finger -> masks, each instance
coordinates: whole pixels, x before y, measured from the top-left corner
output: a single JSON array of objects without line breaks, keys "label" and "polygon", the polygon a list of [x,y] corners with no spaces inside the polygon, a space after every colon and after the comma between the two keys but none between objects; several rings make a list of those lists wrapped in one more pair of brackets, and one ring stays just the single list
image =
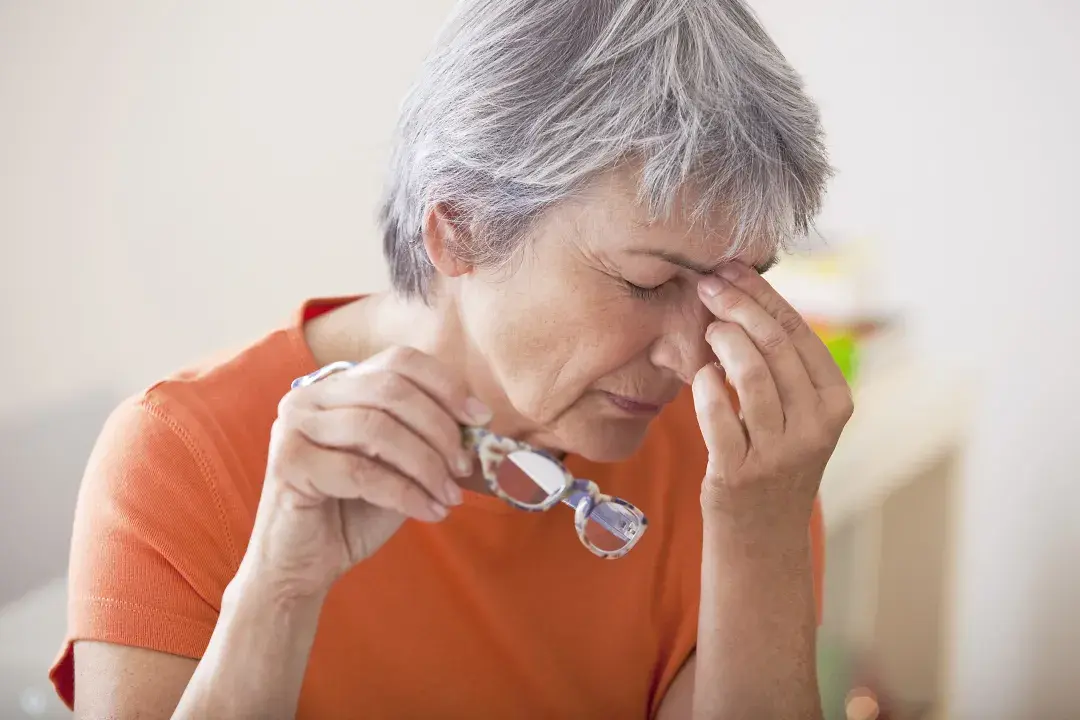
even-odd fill
[{"label": "finger", "polygon": [[713,363],[709,363],[698,371],[694,378],[692,386],[695,408],[700,428],[711,458],[718,458],[726,465],[740,465],[748,450],[746,430],[739,418],[725,383],[723,371]]},{"label": "finger", "polygon": [[437,359],[416,349],[398,346],[378,354],[345,374],[352,372],[361,373],[368,369],[381,369],[390,370],[406,377],[437,402],[463,424],[483,425],[491,420],[491,411],[478,400],[470,395],[464,382],[458,379]]},{"label": "finger", "polygon": [[311,442],[322,447],[352,451],[376,460],[413,480],[427,491],[431,497],[447,505],[457,505],[462,501],[461,490],[451,478],[442,457],[425,441],[396,418],[385,412],[368,408],[346,407],[305,412],[294,419],[293,426]]},{"label": "finger", "polygon": [[403,375],[387,370],[372,369],[360,375],[344,375],[330,378],[310,388],[311,402],[319,408],[332,409],[351,407],[367,407],[388,413],[419,435],[442,456],[448,471],[461,477],[472,475],[472,456],[462,443],[460,426],[445,409]]},{"label": "finger", "polygon": [[819,402],[818,392],[811,381],[802,358],[796,349],[791,338],[776,318],[771,315],[747,293],[734,285],[718,277],[710,276],[699,282],[699,293],[704,303],[717,318],[739,325],[755,344],[769,366],[779,397],[787,415],[791,415],[802,410],[816,408]]},{"label": "finger", "polygon": [[446,506],[429,496],[427,492],[410,479],[387,466],[369,458],[358,456],[358,470],[363,476],[363,482],[359,484],[362,499],[373,505],[397,511],[409,517],[426,522],[437,522],[445,519],[449,512]]},{"label": "finger", "polygon": [[314,502],[321,502],[328,498],[345,500],[361,499],[384,508],[391,509],[415,519],[427,522],[438,522],[447,516],[449,510],[412,481],[394,470],[372,459],[348,451],[331,449],[315,445],[299,433],[292,433],[291,448],[285,453],[286,459],[276,473],[288,480],[296,492]]},{"label": "finger", "polygon": [[709,325],[705,338],[715,353],[739,397],[742,412],[751,441],[756,443],[760,437],[782,434],[784,426],[784,412],[770,369],[761,353],[741,327],[729,322],[719,320]]},{"label": "finger", "polygon": [[718,271],[726,279],[745,292],[777,320],[791,338],[793,344],[802,358],[810,380],[819,390],[847,385],[846,380],[828,349],[802,316],[756,271],[740,263],[730,263]]}]

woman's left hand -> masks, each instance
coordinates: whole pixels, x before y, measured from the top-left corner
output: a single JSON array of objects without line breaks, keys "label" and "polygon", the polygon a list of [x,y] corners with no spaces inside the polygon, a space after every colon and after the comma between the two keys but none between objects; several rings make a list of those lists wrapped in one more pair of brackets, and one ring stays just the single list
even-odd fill
[{"label": "woman's left hand", "polygon": [[[806,529],[824,469],[854,408],[849,385],[826,347],[801,316],[755,270],[733,262],[699,283],[699,296],[718,319],[707,327],[706,338],[719,362],[708,364],[697,373],[693,385],[697,417],[710,455],[702,490],[703,512],[720,512],[731,525],[773,534],[782,527]],[[725,385],[725,374],[737,393],[741,417]]]}]

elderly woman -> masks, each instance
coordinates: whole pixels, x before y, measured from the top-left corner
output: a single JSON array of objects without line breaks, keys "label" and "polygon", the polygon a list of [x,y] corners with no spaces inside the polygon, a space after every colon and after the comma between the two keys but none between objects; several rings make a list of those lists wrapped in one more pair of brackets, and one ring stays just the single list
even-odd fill
[{"label": "elderly woman", "polygon": [[77,510],[71,565],[69,638],[52,674],[59,693],[86,718],[351,718],[512,717],[807,718],[820,716],[814,663],[815,577],[820,571],[820,532],[814,502],[824,467],[853,408],[848,387],[828,352],[796,312],[761,277],[788,240],[805,231],[818,208],[828,172],[817,111],[792,70],[741,0],[475,0],[457,10],[404,106],[380,221],[394,292],[306,303],[295,322],[220,364],[179,374],[126,401],[110,418],[90,461]]}]

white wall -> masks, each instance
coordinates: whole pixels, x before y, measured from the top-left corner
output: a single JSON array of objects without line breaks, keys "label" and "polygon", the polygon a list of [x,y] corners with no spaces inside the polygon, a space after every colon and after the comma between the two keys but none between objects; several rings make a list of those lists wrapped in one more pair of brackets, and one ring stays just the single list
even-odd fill
[{"label": "white wall", "polygon": [[382,289],[386,281],[373,219],[389,136],[399,102],[450,6],[450,0],[396,0],[392,2],[130,2],[115,0],[37,2],[0,0],[0,307],[0,376],[9,379],[0,397],[0,546],[16,549],[0,558],[0,603],[63,571],[75,491],[85,456],[107,410],[123,396],[188,362],[255,338],[284,320],[305,297]]},{"label": "white wall", "polygon": [[[366,290],[385,284],[372,217],[389,132],[398,101],[451,0],[376,2],[164,2],[0,0],[0,299],[3,303],[1,371],[12,380],[0,400],[0,422],[25,426],[25,414],[55,418],[85,417],[84,434],[95,430],[102,398],[130,392],[183,362],[253,337],[283,318],[303,296]],[[885,290],[915,318],[915,341],[925,354],[969,366],[987,382],[964,489],[955,717],[1059,717],[1077,703],[1078,626],[1068,609],[1080,604],[1075,565],[1080,486],[1077,360],[1080,335],[1076,221],[1080,68],[1077,3],[1051,0],[911,0],[896,2],[757,0],[759,12],[821,101],[838,169],[824,225],[864,231],[880,239],[886,262]],[[44,469],[23,454],[4,456],[0,528],[12,513],[50,537],[64,537],[85,437],[56,445],[69,461]],[[25,562],[59,573],[63,558],[54,547]],[[30,483],[61,503],[29,502],[20,486]]]},{"label": "white wall", "polygon": [[447,0],[294,3],[282,2],[28,2],[0,0],[0,230],[4,344],[3,371],[33,372],[35,383],[19,383],[0,398],[0,411],[36,406],[45,398],[61,400],[89,386],[129,391],[190,359],[256,335],[280,320],[306,295],[380,288],[386,283],[373,218],[389,134],[400,99],[451,3]]}]

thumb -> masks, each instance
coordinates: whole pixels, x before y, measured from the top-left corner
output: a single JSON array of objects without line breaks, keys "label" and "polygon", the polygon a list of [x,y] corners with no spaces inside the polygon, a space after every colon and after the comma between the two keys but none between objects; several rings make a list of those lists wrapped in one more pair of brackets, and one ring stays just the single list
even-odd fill
[{"label": "thumb", "polygon": [[747,435],[725,381],[724,371],[715,363],[709,363],[699,370],[694,378],[692,386],[696,415],[710,458],[710,466],[728,467],[740,465],[748,452],[748,442]]}]

